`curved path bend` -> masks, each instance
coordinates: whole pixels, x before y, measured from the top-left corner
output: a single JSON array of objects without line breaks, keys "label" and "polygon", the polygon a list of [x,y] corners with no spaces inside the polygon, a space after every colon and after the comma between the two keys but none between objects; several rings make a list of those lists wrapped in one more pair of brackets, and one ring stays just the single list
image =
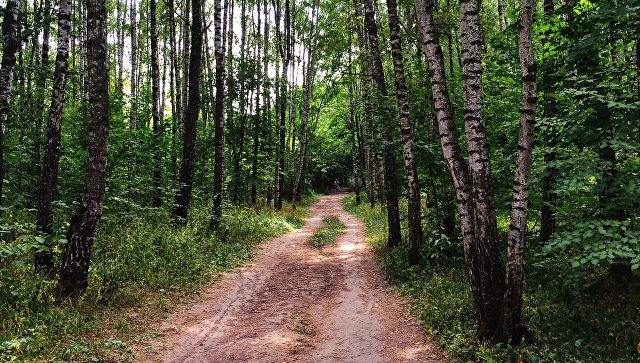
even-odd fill
[{"label": "curved path bend", "polygon": [[[311,214],[303,227],[262,244],[251,264],[233,273],[225,274],[220,281],[205,289],[196,303],[180,308],[158,326],[159,335],[137,349],[139,362],[368,362],[442,362],[442,354],[432,345],[415,317],[407,315],[407,305],[387,285],[382,274],[380,265],[365,242],[364,226],[354,217],[346,212],[341,202],[345,195],[322,196],[319,202],[310,207]],[[311,247],[307,242],[316,230],[322,226],[322,218],[336,215],[347,227],[334,244],[320,249]]]}]

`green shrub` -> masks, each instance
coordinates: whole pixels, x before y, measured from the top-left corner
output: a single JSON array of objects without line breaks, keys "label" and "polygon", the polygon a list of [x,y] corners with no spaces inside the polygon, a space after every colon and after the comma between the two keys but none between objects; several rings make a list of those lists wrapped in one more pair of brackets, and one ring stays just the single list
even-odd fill
[{"label": "green shrub", "polygon": [[314,233],[309,242],[313,247],[322,247],[330,244],[334,242],[339,235],[343,232],[346,227],[336,216],[331,216],[323,218],[323,226]]}]

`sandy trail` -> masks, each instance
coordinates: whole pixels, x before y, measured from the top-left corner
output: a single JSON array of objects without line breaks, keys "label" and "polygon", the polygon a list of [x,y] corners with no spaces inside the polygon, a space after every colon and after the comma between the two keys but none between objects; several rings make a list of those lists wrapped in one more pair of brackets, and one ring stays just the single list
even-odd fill
[{"label": "sandy trail", "polygon": [[[179,309],[157,327],[160,335],[136,349],[138,354],[136,361],[149,362],[441,362],[441,355],[422,332],[417,320],[406,313],[407,307],[386,284],[374,255],[366,245],[363,225],[343,209],[341,202],[344,195],[323,196],[319,202],[311,206],[311,216],[302,228],[266,242],[262,245],[252,263],[239,271],[225,275],[222,280],[203,291],[197,303]],[[337,215],[347,228],[334,245],[318,249],[312,247],[306,242],[322,224],[322,218]]]}]

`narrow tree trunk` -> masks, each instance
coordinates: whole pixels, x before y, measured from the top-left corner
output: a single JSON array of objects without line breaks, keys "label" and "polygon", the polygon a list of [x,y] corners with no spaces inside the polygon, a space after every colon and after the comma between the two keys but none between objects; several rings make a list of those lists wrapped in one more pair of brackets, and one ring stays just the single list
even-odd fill
[{"label": "narrow tree trunk", "polygon": [[190,71],[190,58],[189,51],[190,47],[189,24],[189,8],[190,0],[184,0],[183,6],[182,21],[183,44],[182,55],[182,71],[183,79],[181,93],[181,108],[182,112],[180,120],[181,120],[181,129],[185,128],[186,119],[188,112],[188,94],[189,96],[188,87],[191,85],[186,81],[190,79],[189,73]]},{"label": "narrow tree trunk", "polygon": [[251,176],[251,194],[250,199],[251,205],[255,206],[257,202],[258,165],[259,141],[261,122],[260,96],[263,91],[262,88],[263,77],[266,76],[260,74],[260,62],[262,51],[262,45],[260,41],[261,29],[261,16],[260,1],[256,1],[257,11],[257,30],[254,36],[257,46],[257,52],[254,64],[255,64],[256,85],[255,100],[255,109],[253,133],[252,167]]},{"label": "narrow tree trunk", "polygon": [[409,243],[410,248],[409,253],[409,265],[416,265],[419,261],[419,248],[422,244],[423,237],[421,223],[421,205],[420,190],[416,163],[413,150],[414,139],[410,115],[408,96],[404,68],[402,41],[400,37],[400,29],[398,17],[396,0],[387,0],[391,45],[391,52],[394,66],[396,97],[400,115],[399,119],[403,145],[403,152],[408,195],[408,221]]},{"label": "narrow tree trunk", "polygon": [[62,258],[58,288],[58,295],[62,298],[71,298],[81,295],[86,289],[88,285],[88,274],[91,251],[94,235],[102,214],[106,180],[106,171],[108,143],[109,105],[109,84],[107,60],[107,15],[106,2],[102,0],[86,0],[87,14],[87,41],[88,79],[90,107],[90,123],[88,150],[88,157],[84,187],[80,205],[71,220],[67,233],[68,242],[65,246]]},{"label": "narrow tree trunk", "polygon": [[[556,159],[556,154],[555,150],[556,144],[556,134],[554,130],[550,129],[550,136],[545,146],[549,149],[544,156],[544,162],[547,167],[542,179],[542,200],[541,215],[540,238],[540,242],[547,242],[555,230],[556,221],[555,216],[555,205],[557,197],[556,193],[553,191],[558,172],[557,168],[553,164]],[[543,59],[543,66],[544,73],[541,86],[544,87],[544,92],[551,92],[553,85],[553,80],[554,62],[550,59]],[[543,101],[543,114],[546,119],[550,118],[554,116],[556,111],[556,101],[550,97],[545,97]],[[552,17],[554,10],[554,0],[544,0],[544,11],[545,17]],[[548,31],[543,38],[544,45],[550,42]]]},{"label": "narrow tree trunk", "polygon": [[116,0],[116,6],[118,10],[117,25],[117,42],[116,44],[117,62],[118,71],[117,76],[117,90],[122,93],[124,82],[124,60],[125,26],[125,22],[127,11],[126,0]]},{"label": "narrow tree trunk", "polygon": [[529,181],[531,172],[536,103],[536,68],[535,59],[532,48],[532,34],[531,30],[536,0],[522,0],[520,7],[520,17],[518,27],[518,38],[519,52],[522,80],[522,105],[520,119],[520,128],[511,210],[507,247],[506,284],[501,325],[492,340],[500,342],[510,342],[514,345],[518,344],[523,337],[525,329],[522,320],[522,291],[524,276],[524,266],[523,249],[526,226]]},{"label": "narrow tree trunk", "polygon": [[[384,121],[382,128],[382,134],[385,142],[384,151],[384,179],[388,224],[388,234],[387,247],[393,247],[400,245],[401,239],[399,212],[396,178],[396,159],[393,145],[394,141],[390,128],[389,113],[381,108],[380,111],[384,111],[380,115]],[[373,5],[372,0],[365,0],[365,13],[364,20],[370,48],[372,64],[373,80],[380,97],[384,99],[388,97],[387,90],[378,42],[378,34]]]},{"label": "narrow tree trunk", "polygon": [[[316,50],[314,49],[315,45],[315,39],[313,39],[308,54],[309,58],[305,75],[303,94],[303,101],[300,128],[299,153],[298,168],[292,196],[292,202],[294,203],[300,199],[301,188],[303,173],[305,166],[305,160],[308,137],[308,124],[310,108],[310,101],[313,91],[313,87],[315,72],[315,58]],[[315,29],[311,32],[315,33]]]},{"label": "narrow tree trunk", "polygon": [[[48,121],[47,136],[41,173],[39,194],[37,205],[37,230],[47,236],[53,236],[53,214],[52,203],[55,193],[59,168],[61,133],[61,125],[66,96],[66,92],[71,18],[71,0],[61,0],[59,4],[57,50],[56,60]],[[46,274],[52,274],[54,270],[53,254],[48,249],[51,244],[45,241],[44,245],[47,249],[35,254],[35,266],[36,270]]]},{"label": "narrow tree trunk", "polygon": [[137,81],[138,77],[137,73],[138,69],[138,51],[137,28],[137,13],[135,5],[135,0],[130,0],[130,28],[131,50],[131,76],[130,83],[131,87],[130,98],[130,115],[129,128],[134,130],[137,126],[137,114],[138,92],[138,86]]},{"label": "narrow tree trunk", "polygon": [[41,59],[40,66],[37,73],[35,110],[34,113],[35,117],[33,160],[33,164],[37,169],[40,165],[41,145],[41,134],[44,109],[46,82],[48,78],[49,62],[49,46],[51,26],[51,5],[50,0],[45,0],[42,7],[43,33],[41,51]]},{"label": "narrow tree trunk", "polygon": [[192,191],[193,177],[195,162],[195,146],[197,127],[197,122],[200,106],[200,80],[203,30],[201,14],[202,8],[200,0],[192,0],[191,47],[189,65],[189,92],[187,112],[187,116],[184,121],[184,136],[182,158],[182,162],[180,170],[180,186],[175,198],[175,203],[176,207],[173,211],[173,219],[175,224],[179,226],[185,226]]},{"label": "narrow tree trunk", "polygon": [[214,180],[213,199],[212,218],[210,224],[211,229],[217,230],[221,222],[222,210],[224,162],[224,79],[225,75],[224,62],[224,50],[221,26],[221,0],[214,0],[214,7],[215,37],[214,41],[215,61],[215,85],[216,89],[215,106],[215,136],[214,146],[215,150],[214,161]]},{"label": "narrow tree trunk", "polygon": [[12,87],[14,75],[14,70],[16,62],[16,54],[20,45],[20,41],[17,36],[18,19],[19,9],[19,0],[7,0],[2,26],[2,37],[3,45],[2,60],[0,66],[0,206],[2,206],[3,181],[5,176],[4,159],[4,135],[10,110],[10,101],[12,94]]},{"label": "narrow tree trunk", "polygon": [[360,178],[359,167],[359,162],[357,154],[356,138],[357,128],[355,112],[354,88],[352,58],[352,37],[349,36],[348,68],[350,77],[348,82],[349,100],[349,120],[348,129],[350,130],[351,138],[350,140],[351,144],[351,156],[352,160],[354,177],[355,205],[360,205],[361,203],[359,179]]},{"label": "narrow tree trunk", "polygon": [[[371,121],[372,109],[369,91],[371,87],[370,82],[370,75],[364,72],[371,69],[368,54],[366,41],[361,24],[359,22],[355,25],[359,50],[359,65],[361,96],[363,107],[363,132],[366,136],[366,140],[364,143],[364,154],[365,174],[367,189],[367,196],[371,208],[374,208],[376,200],[375,195],[374,170],[373,155],[371,148]],[[361,13],[356,3],[355,14],[357,18]]]},{"label": "narrow tree trunk", "polygon": [[160,193],[162,173],[162,149],[159,101],[159,81],[158,42],[156,0],[150,0],[150,32],[152,83],[152,110],[154,146],[153,157],[153,193],[152,200],[153,206],[158,207],[162,204],[162,198]]},{"label": "narrow tree trunk", "polygon": [[[290,60],[288,37],[281,33],[288,33],[288,21],[285,19],[285,29],[281,32],[280,25],[281,15],[280,2],[279,0],[275,16],[276,28],[278,43],[278,51],[282,60],[280,77],[279,81],[280,95],[280,105],[279,115],[280,119],[279,132],[279,144],[278,177],[278,192],[276,196],[275,209],[282,210],[284,195],[284,181],[286,134],[286,109],[287,71]],[[288,20],[288,0],[287,2],[285,16]]]},{"label": "narrow tree trunk", "polygon": [[504,270],[500,260],[500,252],[498,246],[497,224],[493,196],[493,189],[485,124],[482,79],[482,54],[484,45],[480,20],[481,0],[465,0],[460,2],[462,58],[462,70],[465,130],[472,182],[471,189],[474,200],[475,233],[480,266],[477,271],[481,274],[480,280],[483,299],[481,318],[479,322],[479,337],[490,338],[494,333],[498,325],[504,290]]},{"label": "narrow tree trunk", "polygon": [[499,29],[501,33],[503,31],[506,24],[505,17],[505,0],[498,0],[498,13]]}]

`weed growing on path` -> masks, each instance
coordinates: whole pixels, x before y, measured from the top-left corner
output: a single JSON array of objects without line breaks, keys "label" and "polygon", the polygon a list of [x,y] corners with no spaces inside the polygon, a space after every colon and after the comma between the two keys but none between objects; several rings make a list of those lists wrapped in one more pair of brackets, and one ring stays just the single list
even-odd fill
[{"label": "weed growing on path", "polygon": [[313,247],[319,248],[330,244],[334,242],[339,235],[345,230],[346,226],[340,221],[338,217],[334,216],[330,216],[323,219],[323,226],[315,232],[309,242]]}]

